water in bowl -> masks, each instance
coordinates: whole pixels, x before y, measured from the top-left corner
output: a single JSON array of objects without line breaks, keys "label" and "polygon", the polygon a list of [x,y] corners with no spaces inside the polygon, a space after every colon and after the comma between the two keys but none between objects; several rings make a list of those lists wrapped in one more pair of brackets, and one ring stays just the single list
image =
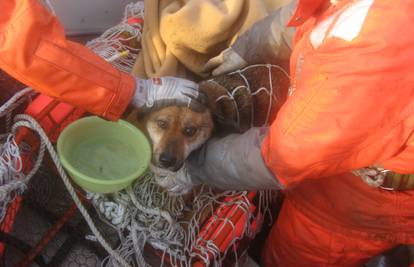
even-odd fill
[{"label": "water in bowl", "polygon": [[135,150],[125,142],[111,138],[97,138],[95,139],[89,139],[79,143],[72,150],[69,156],[69,160],[73,166],[77,168],[80,173],[97,179],[110,180],[124,178],[136,171],[137,161],[137,154]]}]

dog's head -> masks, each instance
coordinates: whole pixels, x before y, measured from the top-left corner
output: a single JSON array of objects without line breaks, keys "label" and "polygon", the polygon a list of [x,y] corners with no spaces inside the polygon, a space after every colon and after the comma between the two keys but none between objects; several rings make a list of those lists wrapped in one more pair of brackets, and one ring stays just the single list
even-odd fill
[{"label": "dog's head", "polygon": [[201,112],[194,111],[186,107],[169,106],[147,113],[143,118],[143,127],[150,139],[153,147],[153,155],[152,162],[155,167],[176,171],[181,168],[185,160],[190,153],[206,142],[211,135],[213,128],[213,123],[210,111],[207,109]]}]

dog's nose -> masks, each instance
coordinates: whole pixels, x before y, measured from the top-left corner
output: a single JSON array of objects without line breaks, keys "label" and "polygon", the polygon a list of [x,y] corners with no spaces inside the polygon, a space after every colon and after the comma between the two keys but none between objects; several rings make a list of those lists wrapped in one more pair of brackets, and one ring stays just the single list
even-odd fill
[{"label": "dog's nose", "polygon": [[161,167],[166,168],[174,166],[177,160],[175,156],[166,153],[162,153],[159,158],[159,165],[160,163]]}]

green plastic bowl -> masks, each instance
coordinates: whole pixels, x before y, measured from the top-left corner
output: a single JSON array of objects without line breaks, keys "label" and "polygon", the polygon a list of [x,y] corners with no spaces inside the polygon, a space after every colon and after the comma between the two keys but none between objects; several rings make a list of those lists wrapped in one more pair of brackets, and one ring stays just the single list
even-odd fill
[{"label": "green plastic bowl", "polygon": [[151,157],[151,150],[149,142],[143,133],[128,122],[120,120],[113,122],[107,121],[95,116],[80,119],[72,123],[63,130],[58,139],[57,146],[59,157],[63,166],[72,178],[74,182],[84,189],[90,191],[98,193],[111,193],[124,189],[136,179],[143,175],[148,168]]}]

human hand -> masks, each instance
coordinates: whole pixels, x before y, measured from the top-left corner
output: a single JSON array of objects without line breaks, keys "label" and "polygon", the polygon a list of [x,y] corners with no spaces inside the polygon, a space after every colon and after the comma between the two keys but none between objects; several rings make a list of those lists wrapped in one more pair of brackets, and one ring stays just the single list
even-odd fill
[{"label": "human hand", "polygon": [[242,68],[246,66],[248,64],[247,63],[234,49],[230,47],[225,50],[219,55],[209,60],[204,67],[205,71],[212,71],[212,76],[216,76],[237,70]]},{"label": "human hand", "polygon": [[141,79],[136,79],[137,88],[132,100],[132,105],[140,109],[149,109],[154,107],[157,105],[167,105],[172,104],[182,106],[187,106],[192,109],[196,110],[204,107],[205,97],[199,90],[198,84],[185,79],[174,77],[161,77],[163,78]]},{"label": "human hand", "polygon": [[363,168],[352,171],[353,175],[360,176],[363,181],[369,185],[373,187],[380,187],[383,183],[385,178],[388,171],[383,168],[379,167],[365,167],[367,168]]}]

